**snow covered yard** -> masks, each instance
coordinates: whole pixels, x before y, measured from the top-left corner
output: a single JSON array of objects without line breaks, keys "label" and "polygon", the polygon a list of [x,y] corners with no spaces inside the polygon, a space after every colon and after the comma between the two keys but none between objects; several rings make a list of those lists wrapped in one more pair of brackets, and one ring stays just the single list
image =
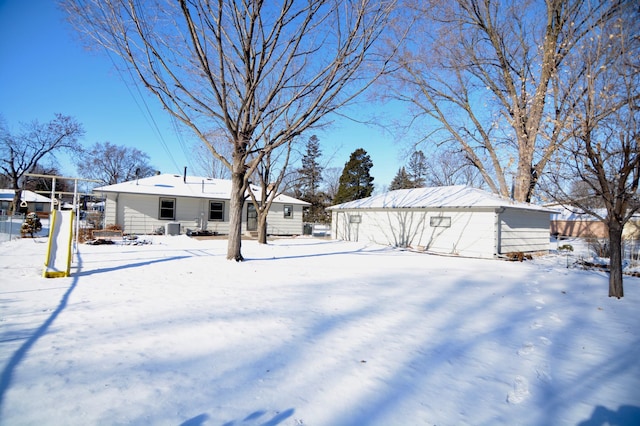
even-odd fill
[{"label": "snow covered yard", "polygon": [[226,261],[226,240],[196,241],[185,236],[151,237],[152,245],[81,246],[70,278],[41,279],[46,247],[46,238],[14,240],[0,245],[0,424],[5,425],[439,425],[640,425],[640,278],[625,277],[625,299],[607,298],[607,274],[566,268],[565,255],[553,255],[522,263],[435,256],[370,245],[305,238],[276,240],[263,247],[250,240],[242,244],[246,263]]}]

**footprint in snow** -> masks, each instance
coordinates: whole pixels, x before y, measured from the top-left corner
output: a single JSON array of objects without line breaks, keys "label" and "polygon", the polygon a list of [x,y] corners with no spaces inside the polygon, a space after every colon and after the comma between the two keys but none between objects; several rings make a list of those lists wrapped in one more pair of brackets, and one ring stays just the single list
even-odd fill
[{"label": "footprint in snow", "polygon": [[533,352],[534,351],[534,347],[533,343],[529,342],[525,342],[521,348],[517,351],[517,354],[521,356],[527,355]]},{"label": "footprint in snow", "polygon": [[511,404],[519,404],[524,401],[528,398],[530,394],[528,388],[528,382],[526,378],[522,376],[516,376],[514,381],[513,390],[508,393],[507,398],[507,402]]},{"label": "footprint in snow", "polygon": [[553,342],[549,339],[543,336],[540,336],[539,339],[541,343],[547,346],[551,345],[552,343]]},{"label": "footprint in snow", "polygon": [[558,323],[562,322],[562,321],[559,316],[555,313],[554,313],[550,315],[549,314],[549,318],[554,321]]}]

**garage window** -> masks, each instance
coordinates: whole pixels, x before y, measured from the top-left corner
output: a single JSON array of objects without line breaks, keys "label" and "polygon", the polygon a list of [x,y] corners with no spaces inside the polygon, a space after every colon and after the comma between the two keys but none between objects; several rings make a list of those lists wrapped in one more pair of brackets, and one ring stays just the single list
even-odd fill
[{"label": "garage window", "polygon": [[450,227],[451,225],[451,217],[431,217],[430,220],[430,226],[433,227]]}]

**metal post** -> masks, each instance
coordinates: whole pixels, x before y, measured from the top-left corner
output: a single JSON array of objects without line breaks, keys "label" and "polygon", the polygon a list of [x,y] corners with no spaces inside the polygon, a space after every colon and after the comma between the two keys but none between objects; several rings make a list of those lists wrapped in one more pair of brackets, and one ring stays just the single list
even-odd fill
[{"label": "metal post", "polygon": [[78,179],[74,179],[74,189],[73,204],[73,208],[75,212],[75,234],[73,244],[72,256],[76,255],[77,251],[79,236],[80,211],[79,207],[78,190]]},{"label": "metal post", "polygon": [[50,214],[55,208],[55,193],[56,181],[56,177],[52,177],[52,182],[51,201],[51,205]]}]

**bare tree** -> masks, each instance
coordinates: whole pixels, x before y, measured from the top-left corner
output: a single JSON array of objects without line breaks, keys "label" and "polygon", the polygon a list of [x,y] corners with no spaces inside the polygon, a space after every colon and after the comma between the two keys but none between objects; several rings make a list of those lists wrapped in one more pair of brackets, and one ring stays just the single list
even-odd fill
[{"label": "bare tree", "polygon": [[[229,179],[231,175],[229,169],[217,158],[212,154],[208,147],[198,140],[194,145],[194,154],[193,159],[196,172],[208,177],[218,179]],[[210,143],[223,158],[231,158],[233,146],[228,140],[226,132],[222,130],[210,132],[208,136]]]},{"label": "bare tree", "polygon": [[269,211],[273,202],[279,193],[279,189],[286,175],[287,167],[289,163],[293,139],[276,150],[272,150],[266,153],[253,175],[259,182],[258,198],[253,190],[251,185],[249,185],[249,195],[257,214],[258,243],[263,244],[267,244],[267,219]]},{"label": "bare tree", "polygon": [[148,163],[149,155],[135,148],[115,145],[109,142],[103,143],[96,143],[89,149],[81,152],[77,157],[77,169],[81,176],[85,178],[99,181],[104,185],[110,185],[143,177],[151,176],[155,173],[155,169]]},{"label": "bare tree", "polygon": [[[362,0],[357,1],[335,0],[266,2],[254,0],[181,0],[166,3],[125,0],[65,0],[69,18],[77,29],[100,45],[124,59],[136,77],[160,102],[167,112],[190,129],[231,172],[230,227],[227,254],[228,259],[241,260],[241,226],[243,202],[250,177],[264,157],[272,150],[286,144],[358,95],[374,81],[388,62],[373,49],[391,18],[396,1]],[[224,128],[233,147],[231,156],[223,156],[207,138],[208,131]],[[268,139],[261,131],[275,128],[276,123],[287,123]]]},{"label": "bare tree", "polygon": [[13,134],[6,126],[4,121],[0,122],[0,170],[10,181],[11,187],[14,191],[11,214],[13,214],[20,202],[22,179],[26,173],[32,173],[42,160],[64,150],[79,150],[78,139],[84,135],[84,131],[81,125],[71,117],[60,114],[56,114],[54,119],[47,123],[43,124],[35,120],[29,123],[21,123],[19,134]]},{"label": "bare tree", "polygon": [[[413,119],[424,117],[434,123],[434,129],[427,139],[441,143],[458,145],[492,191],[509,197],[512,191],[506,177],[514,175],[513,196],[518,201],[530,201],[537,182],[553,153],[564,140],[562,131],[566,117],[570,110],[562,93],[553,93],[552,80],[566,70],[564,60],[581,40],[592,34],[594,28],[618,14],[627,1],[549,0],[544,2],[529,0],[428,0],[414,2],[411,19],[416,19],[410,39],[397,64],[401,71],[394,74],[395,80],[393,97],[409,103],[413,108]],[[572,85],[568,81],[564,88],[571,89]]]},{"label": "bare tree", "polygon": [[[23,182],[22,189],[26,189],[35,192],[45,192],[50,194],[53,189],[53,182],[51,178],[42,176],[61,176],[62,173],[58,167],[50,164],[44,165],[39,164],[30,172],[36,176],[26,176]],[[57,179],[55,187],[56,192],[74,192],[74,185],[72,180],[66,179]]]},{"label": "bare tree", "polygon": [[340,177],[342,173],[342,168],[338,167],[328,167],[324,169],[323,177],[324,185],[324,189],[323,191],[326,195],[327,201],[328,199],[330,203],[334,199],[338,191],[340,183]]},{"label": "bare tree", "polygon": [[482,187],[482,180],[478,171],[459,150],[440,150],[431,155],[426,162],[425,185],[430,186],[464,185],[475,187]]},{"label": "bare tree", "polygon": [[[635,6],[618,19],[602,25],[596,35],[583,43],[580,55],[575,58],[577,65],[573,68],[580,71],[580,91],[575,93],[572,102],[575,106],[569,122],[570,141],[556,159],[554,171],[544,176],[553,198],[599,218],[607,227],[609,238],[610,264],[609,297],[623,298],[622,259],[622,238],[624,226],[640,208],[640,198],[637,193],[640,179],[640,67],[637,60],[640,55],[640,12]],[[575,177],[581,182],[581,196],[577,198],[570,192],[575,186]],[[603,204],[605,213],[593,206]],[[574,185],[566,187],[573,178]]]}]

